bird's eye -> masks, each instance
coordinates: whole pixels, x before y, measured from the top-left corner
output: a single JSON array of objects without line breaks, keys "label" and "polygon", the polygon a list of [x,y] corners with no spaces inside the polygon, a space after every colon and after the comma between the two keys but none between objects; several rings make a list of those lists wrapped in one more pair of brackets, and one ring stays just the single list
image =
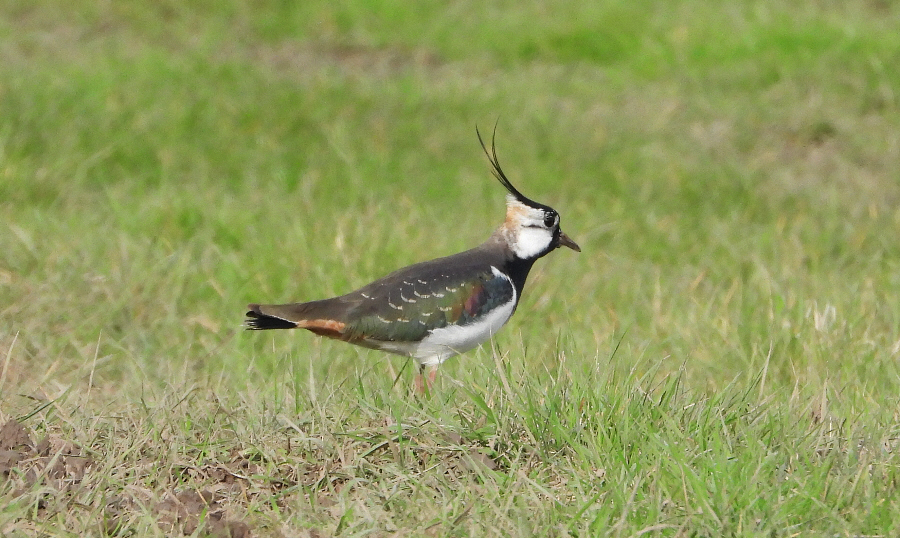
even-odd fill
[{"label": "bird's eye", "polygon": [[554,226],[558,217],[555,212],[546,212],[544,215],[544,224],[547,228]]}]

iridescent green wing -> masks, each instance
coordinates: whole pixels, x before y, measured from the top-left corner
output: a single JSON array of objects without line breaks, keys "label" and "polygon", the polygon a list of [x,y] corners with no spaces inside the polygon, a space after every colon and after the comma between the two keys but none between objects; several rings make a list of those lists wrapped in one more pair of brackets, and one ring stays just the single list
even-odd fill
[{"label": "iridescent green wing", "polygon": [[464,266],[450,269],[444,264],[433,268],[424,263],[395,273],[346,296],[359,304],[348,317],[347,335],[351,340],[362,338],[373,340],[401,342],[414,342],[422,340],[433,330],[451,325],[466,325],[476,321],[496,307],[509,302],[515,297],[515,291],[510,280],[488,265],[481,267]]}]

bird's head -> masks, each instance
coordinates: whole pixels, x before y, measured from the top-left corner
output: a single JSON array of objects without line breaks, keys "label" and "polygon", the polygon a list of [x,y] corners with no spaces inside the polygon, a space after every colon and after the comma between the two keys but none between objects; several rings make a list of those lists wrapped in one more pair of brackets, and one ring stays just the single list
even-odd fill
[{"label": "bird's head", "polygon": [[506,198],[507,208],[506,219],[500,230],[509,247],[516,257],[522,259],[536,259],[562,246],[580,252],[580,247],[560,229],[560,218],[558,212],[552,208],[534,201],[521,194],[511,183],[503,172],[497,157],[493,135],[490,152],[487,148],[476,127],[476,132],[482,147],[490,162],[493,174],[508,191]]}]

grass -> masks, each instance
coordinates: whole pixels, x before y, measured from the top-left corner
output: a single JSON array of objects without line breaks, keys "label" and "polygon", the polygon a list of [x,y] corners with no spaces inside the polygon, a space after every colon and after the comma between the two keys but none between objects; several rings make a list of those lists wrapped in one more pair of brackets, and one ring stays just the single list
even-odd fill
[{"label": "grass", "polygon": [[[629,3],[418,3],[237,2],[72,3],[1,1],[0,8],[0,411],[0,534],[7,536],[159,535],[350,536],[893,536],[900,528],[897,462],[900,326],[900,184],[896,177],[900,154],[900,10],[890,2]],[[469,248],[484,239],[503,217],[502,189],[490,179],[473,127],[489,129],[499,117],[498,152],[508,174],[525,194],[556,208],[583,253],[557,252],[536,264],[517,314],[491,344],[445,363],[430,399],[411,397],[412,368],[402,359],[296,333],[250,334],[239,328],[245,303],[319,298],[348,291],[403,265]]]}]

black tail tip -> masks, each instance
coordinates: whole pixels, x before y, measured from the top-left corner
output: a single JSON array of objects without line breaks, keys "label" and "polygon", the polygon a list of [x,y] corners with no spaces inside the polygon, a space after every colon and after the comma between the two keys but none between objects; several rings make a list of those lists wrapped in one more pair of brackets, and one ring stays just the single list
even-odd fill
[{"label": "black tail tip", "polygon": [[245,327],[249,330],[289,329],[297,328],[296,323],[279,318],[267,315],[262,313],[259,305],[255,304],[248,305],[249,310],[246,314],[246,318],[244,322]]}]

